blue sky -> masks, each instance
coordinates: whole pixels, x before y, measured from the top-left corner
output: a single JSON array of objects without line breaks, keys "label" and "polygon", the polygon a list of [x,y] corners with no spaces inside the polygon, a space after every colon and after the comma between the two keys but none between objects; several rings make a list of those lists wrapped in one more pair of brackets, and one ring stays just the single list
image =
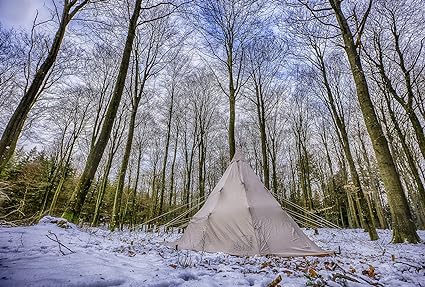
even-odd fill
[{"label": "blue sky", "polygon": [[51,6],[51,0],[0,0],[0,21],[4,27],[14,27],[16,28],[21,27],[25,29],[30,29],[35,16],[38,9],[39,15],[39,20],[44,20],[49,18],[50,16],[49,10],[45,7],[47,5]]}]

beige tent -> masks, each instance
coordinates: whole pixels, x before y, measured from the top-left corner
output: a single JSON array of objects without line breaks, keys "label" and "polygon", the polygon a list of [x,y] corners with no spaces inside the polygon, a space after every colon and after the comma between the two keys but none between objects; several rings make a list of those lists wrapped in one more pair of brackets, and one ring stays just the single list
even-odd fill
[{"label": "beige tent", "polygon": [[333,252],[328,252],[321,249],[304,234],[297,224],[281,207],[272,195],[264,186],[258,177],[248,164],[244,162],[239,153],[236,153],[230,165],[202,207],[191,219],[182,237],[171,245],[179,249],[213,252],[222,252],[242,256],[265,255],[271,254],[284,257],[318,255],[328,255]]}]

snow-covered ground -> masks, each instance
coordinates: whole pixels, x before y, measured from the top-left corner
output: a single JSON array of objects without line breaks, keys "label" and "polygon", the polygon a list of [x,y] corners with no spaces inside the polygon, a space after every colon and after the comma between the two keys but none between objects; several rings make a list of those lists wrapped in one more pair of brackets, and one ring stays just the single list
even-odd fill
[{"label": "snow-covered ground", "polygon": [[[98,228],[82,229],[56,218],[46,217],[38,225],[27,227],[0,227],[0,286],[157,286],[266,286],[280,276],[280,286],[425,286],[425,244],[390,244],[391,232],[386,230],[379,230],[380,240],[373,242],[369,241],[367,233],[357,230],[319,229],[319,235],[314,235],[312,230],[305,231],[308,236],[324,249],[340,251],[339,255],[328,257],[287,258],[263,257],[237,257],[219,253],[213,254],[185,251],[175,251],[160,243],[176,239],[176,234],[156,234],[140,232],[109,232]],[[419,231],[421,238],[425,240],[425,231]]]}]

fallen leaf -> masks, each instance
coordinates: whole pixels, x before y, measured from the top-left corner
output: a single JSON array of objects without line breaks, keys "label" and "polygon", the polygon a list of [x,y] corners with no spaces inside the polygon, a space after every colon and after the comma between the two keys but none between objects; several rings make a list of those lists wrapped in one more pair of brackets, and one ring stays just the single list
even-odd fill
[{"label": "fallen leaf", "polygon": [[308,272],[309,276],[315,278],[319,277],[318,276],[318,274],[315,269],[311,268],[308,270]]},{"label": "fallen leaf", "polygon": [[363,270],[362,273],[364,275],[366,275],[371,278],[375,278],[376,274],[375,272],[375,268],[371,265],[368,266],[370,267],[366,270]]}]

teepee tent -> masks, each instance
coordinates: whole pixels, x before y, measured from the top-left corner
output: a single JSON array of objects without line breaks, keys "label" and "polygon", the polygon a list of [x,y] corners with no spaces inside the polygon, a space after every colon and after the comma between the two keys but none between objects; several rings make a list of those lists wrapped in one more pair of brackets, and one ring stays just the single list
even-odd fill
[{"label": "teepee tent", "polygon": [[237,152],[228,168],[202,207],[191,219],[184,233],[180,239],[170,244],[176,248],[212,252],[222,252],[234,255],[244,256],[263,255],[275,255],[284,257],[318,255],[328,255],[333,252],[328,252],[321,249],[305,235],[296,223],[281,207],[272,195],[264,186],[258,177],[248,164],[242,159],[241,155]]}]

